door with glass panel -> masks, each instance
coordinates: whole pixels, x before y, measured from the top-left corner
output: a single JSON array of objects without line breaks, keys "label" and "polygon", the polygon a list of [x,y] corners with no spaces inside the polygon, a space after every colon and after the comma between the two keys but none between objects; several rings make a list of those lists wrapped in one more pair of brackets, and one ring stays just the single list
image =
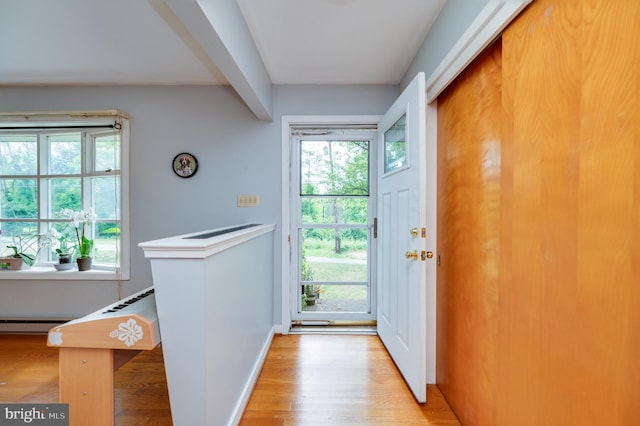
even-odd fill
[{"label": "door with glass panel", "polygon": [[291,286],[291,308],[292,320],[310,323],[346,323],[360,321],[370,321],[376,319],[374,277],[372,266],[374,213],[375,205],[373,184],[376,180],[372,178],[375,134],[372,130],[318,129],[295,131],[292,139],[295,153],[292,206],[295,230],[292,234],[292,248],[295,284]]}]

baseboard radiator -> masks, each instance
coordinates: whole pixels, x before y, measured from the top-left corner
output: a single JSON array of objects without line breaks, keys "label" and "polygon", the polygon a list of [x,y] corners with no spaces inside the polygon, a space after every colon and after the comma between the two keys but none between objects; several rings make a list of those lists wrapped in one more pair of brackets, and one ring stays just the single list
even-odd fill
[{"label": "baseboard radiator", "polygon": [[0,317],[0,333],[5,334],[45,334],[52,328],[70,320],[70,318],[45,318],[41,317],[25,318],[4,318]]}]

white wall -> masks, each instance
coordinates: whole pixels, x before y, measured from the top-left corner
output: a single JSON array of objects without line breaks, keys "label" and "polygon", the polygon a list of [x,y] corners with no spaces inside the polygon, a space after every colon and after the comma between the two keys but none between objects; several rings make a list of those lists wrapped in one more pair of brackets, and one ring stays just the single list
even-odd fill
[{"label": "white wall", "polygon": [[458,40],[482,10],[491,0],[448,0],[443,7],[438,17],[425,38],[422,45],[404,76],[401,83],[402,88],[409,84],[418,72],[424,72],[428,78],[449,52],[452,47]]},{"label": "white wall", "polygon": [[[384,113],[399,94],[398,86],[275,86],[274,91],[274,121],[266,123],[257,120],[229,86],[83,87],[0,87],[0,111],[119,109],[131,115],[131,280],[123,284],[123,297],[152,284],[150,265],[137,243],[179,234],[241,223],[276,223],[275,245],[280,246],[280,183],[281,139],[280,119],[282,115],[327,114],[364,115]],[[118,299],[117,286],[114,282],[68,282],[58,281],[40,282],[0,280],[0,316],[51,316],[72,317],[84,315]],[[171,171],[171,161],[176,154],[184,151],[192,153],[199,160],[199,171],[191,179],[180,179]],[[256,208],[236,208],[237,194],[258,194],[261,204]],[[275,294],[275,322],[279,323],[280,295]],[[276,252],[276,264],[280,263],[280,254]],[[276,275],[276,288],[281,281]]]}]

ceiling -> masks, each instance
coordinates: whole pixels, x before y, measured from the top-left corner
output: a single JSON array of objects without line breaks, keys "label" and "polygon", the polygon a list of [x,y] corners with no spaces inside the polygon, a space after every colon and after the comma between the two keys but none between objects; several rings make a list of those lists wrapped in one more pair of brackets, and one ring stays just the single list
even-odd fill
[{"label": "ceiling", "polygon": [[234,83],[224,62],[236,57],[240,48],[226,45],[234,54],[221,59],[210,46],[221,41],[207,39],[209,32],[200,24],[196,25],[175,11],[189,1],[204,10],[217,8],[222,3],[232,10],[226,17],[238,16],[241,21],[211,19],[207,23],[223,42],[235,43],[240,26],[256,49],[272,84],[399,84],[445,0],[199,0],[0,0],[0,85],[216,85]]}]

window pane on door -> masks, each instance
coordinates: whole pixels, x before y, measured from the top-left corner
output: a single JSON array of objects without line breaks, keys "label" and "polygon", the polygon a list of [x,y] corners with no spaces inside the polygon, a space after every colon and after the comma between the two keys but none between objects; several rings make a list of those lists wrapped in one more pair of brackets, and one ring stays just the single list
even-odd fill
[{"label": "window pane on door", "polygon": [[368,234],[366,228],[307,228],[303,230],[305,236],[302,240],[301,269],[302,273],[300,287],[303,311],[342,312],[369,312],[368,264],[367,259]]},{"label": "window pane on door", "polygon": [[304,293],[302,297],[304,304],[302,310],[306,312],[312,311],[321,312],[360,313],[366,313],[370,312],[368,298],[368,290],[366,285],[331,285],[323,284],[314,286],[312,295]]},{"label": "window pane on door", "polygon": [[407,165],[406,135],[406,114],[402,114],[404,115],[394,123],[384,134],[384,172],[387,173],[402,168]]},{"label": "window pane on door", "polygon": [[302,243],[302,257],[306,259],[309,270],[308,277],[302,277],[303,281],[328,282],[346,281],[351,282],[367,282],[368,277],[367,268],[368,233],[366,228],[333,229],[329,228],[307,228],[303,230],[304,236]]},{"label": "window pane on door", "polygon": [[300,195],[369,195],[369,145],[368,141],[301,141]]},{"label": "window pane on door", "polygon": [[368,198],[347,198],[325,197],[305,197],[301,201],[302,224],[309,224],[317,223],[322,224],[366,224],[368,219]]}]

